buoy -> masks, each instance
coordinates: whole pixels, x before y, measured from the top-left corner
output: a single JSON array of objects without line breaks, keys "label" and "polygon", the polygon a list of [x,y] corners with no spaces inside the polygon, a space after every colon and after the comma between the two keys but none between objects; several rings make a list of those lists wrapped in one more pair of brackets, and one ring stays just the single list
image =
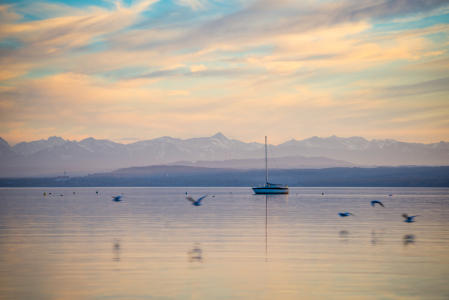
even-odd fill
[{"label": "buoy", "polygon": [[99,193],[97,189],[96,194],[98,194]]},{"label": "buoy", "polygon": [[43,195],[46,196],[48,194],[44,192]]},{"label": "buoy", "polygon": [[391,194],[389,194],[389,196],[394,196]]},{"label": "buoy", "polygon": [[62,194],[59,196],[64,196]]},{"label": "buoy", "polygon": [[188,194],[186,191],[185,194]]},{"label": "buoy", "polygon": [[321,194],[324,195],[324,193]]},{"label": "buoy", "polygon": [[75,192],[72,193],[75,194]]}]

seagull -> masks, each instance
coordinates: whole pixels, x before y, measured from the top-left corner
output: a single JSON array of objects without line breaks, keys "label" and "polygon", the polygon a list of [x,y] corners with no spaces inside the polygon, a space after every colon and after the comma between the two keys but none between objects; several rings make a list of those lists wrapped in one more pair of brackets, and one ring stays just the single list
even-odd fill
[{"label": "seagull", "polygon": [[373,200],[372,202],[371,200],[371,204],[374,208],[375,204],[378,204],[383,207],[385,206],[382,204],[383,203],[377,200]]},{"label": "seagull", "polygon": [[356,216],[351,213],[346,212],[344,213],[337,213],[342,217],[348,217],[349,215]]},{"label": "seagull", "polygon": [[404,214],[401,215],[407,220],[404,220],[404,222],[411,223],[411,222],[415,222],[413,219],[418,216],[420,215],[410,216],[408,216],[408,215],[404,213]]},{"label": "seagull", "polygon": [[117,202],[122,201],[123,196],[113,196],[112,195],[113,201]]},{"label": "seagull", "polygon": [[206,195],[202,197],[197,200],[195,200],[191,197],[187,197],[186,199],[192,202],[192,205],[198,206],[202,205],[201,202],[201,200],[207,196],[208,195]]}]

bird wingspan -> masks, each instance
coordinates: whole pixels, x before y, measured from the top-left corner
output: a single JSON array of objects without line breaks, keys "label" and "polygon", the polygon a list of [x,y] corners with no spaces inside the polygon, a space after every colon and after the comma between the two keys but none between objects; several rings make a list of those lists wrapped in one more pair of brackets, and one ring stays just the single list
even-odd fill
[{"label": "bird wingspan", "polygon": [[381,202],[377,200],[373,200],[372,202],[371,200],[371,205],[374,207],[376,203],[380,205],[385,208],[385,207],[382,202]]},{"label": "bird wingspan", "polygon": [[350,215],[356,216],[351,213],[347,212],[344,213],[337,213],[342,217],[346,217]]},{"label": "bird wingspan", "polygon": [[193,203],[197,202],[191,197],[186,197],[187,200]]},{"label": "bird wingspan", "polygon": [[200,203],[202,199],[206,197],[208,195],[206,195],[200,198],[195,202]]}]

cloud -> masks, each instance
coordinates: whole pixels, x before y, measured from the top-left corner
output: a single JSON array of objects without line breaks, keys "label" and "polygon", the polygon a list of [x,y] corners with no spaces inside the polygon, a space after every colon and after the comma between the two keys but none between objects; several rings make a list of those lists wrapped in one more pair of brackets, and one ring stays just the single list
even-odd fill
[{"label": "cloud", "polygon": [[281,2],[277,5],[275,1],[267,1],[257,2],[249,7],[233,14],[224,16],[207,23],[180,39],[180,42],[188,46],[200,43],[216,43],[224,40],[228,41],[233,40],[239,42],[245,40],[266,39],[270,37],[279,35],[303,33],[323,28],[344,24],[361,22],[380,19],[386,19],[415,12],[424,12],[436,9],[448,4],[448,0],[391,0],[361,1],[348,0],[342,1],[325,2],[325,4],[308,7],[304,5],[293,5],[289,2]]},{"label": "cloud", "polygon": [[[184,74],[183,70],[173,71],[188,63],[195,63],[191,68],[191,72],[200,71],[196,66],[204,66],[207,61],[216,61],[228,53],[238,53],[254,50],[264,44],[271,44],[278,53],[289,45],[297,56],[299,47],[302,57],[317,57],[334,56],[330,51],[316,55],[316,51],[304,52],[309,48],[306,43],[300,43],[301,39],[314,42],[315,49],[338,49],[338,44],[334,42],[332,48],[328,47],[325,42],[318,44],[307,36],[320,35],[329,45],[331,39],[342,45],[344,36],[358,33],[371,27],[360,20],[394,12],[399,12],[407,5],[407,11],[437,7],[442,1],[427,1],[423,4],[408,0],[406,1],[370,1],[361,3],[352,1],[339,1],[311,7],[293,5],[289,2],[276,3],[268,1],[258,2],[234,14],[216,18],[199,26],[158,27],[134,30],[124,30],[140,20],[140,15],[154,2],[144,1],[129,7],[118,6],[117,10],[109,11],[104,8],[90,9],[83,12],[76,11],[77,15],[59,17],[38,21],[9,24],[4,30],[4,34],[18,37],[24,46],[3,58],[7,71],[4,70],[3,79],[21,76],[29,69],[51,64],[56,64],[65,71],[84,73],[106,72],[130,66],[145,66],[154,70],[137,76],[141,78],[154,78]],[[264,67],[273,72],[289,73],[303,66],[298,60],[289,60],[284,57],[265,57],[260,58],[248,57],[247,62],[264,61]],[[100,44],[101,52],[92,47],[78,53],[75,52],[95,43]],[[355,45],[347,41],[345,48]],[[329,36],[330,31],[337,35],[333,38]],[[191,47],[198,48],[187,52]],[[385,6],[391,8],[387,13]],[[181,49],[185,53],[178,53]]]},{"label": "cloud", "polygon": [[17,21],[21,19],[22,17],[21,15],[15,12],[11,11],[11,5],[0,5],[0,24],[4,25],[5,24],[9,24],[9,23]]},{"label": "cloud", "polygon": [[186,95],[188,95],[191,93],[188,91],[181,91],[171,90],[173,91],[168,91],[167,94],[169,96]]},{"label": "cloud", "polygon": [[442,78],[413,84],[393,86],[384,88],[382,94],[386,94],[390,97],[406,97],[412,95],[419,95],[432,93],[445,92],[449,91],[449,77],[445,77],[447,78]]},{"label": "cloud", "polygon": [[161,70],[145,74],[140,75],[134,78],[156,78],[172,76],[179,75],[180,73],[180,71],[175,69],[176,70]]},{"label": "cloud", "polygon": [[[274,1],[234,2],[231,8],[201,1],[182,1],[172,12],[186,12],[179,15],[164,11],[152,1],[142,1],[129,5],[119,2],[115,5],[79,7],[71,10],[71,6],[52,3],[34,3],[28,6],[1,6],[0,47],[0,99],[1,135],[10,137],[22,133],[30,136],[44,134],[46,129],[54,135],[64,131],[70,139],[88,136],[119,139],[124,136],[132,136],[138,129],[143,139],[165,135],[188,137],[223,131],[234,133],[247,139],[275,130],[280,143],[297,132],[306,135],[350,135],[376,132],[376,126],[392,126],[391,132],[404,132],[409,122],[388,122],[384,120],[417,120],[409,130],[430,124],[432,115],[440,121],[448,117],[448,109],[441,103],[448,100],[444,93],[449,85],[444,67],[447,63],[449,26],[436,17],[424,24],[408,26],[408,20],[445,13],[446,1],[429,0],[315,1],[299,2]],[[424,119],[417,116],[424,108],[429,110]],[[25,14],[37,16],[33,21],[23,18]]]},{"label": "cloud", "polygon": [[200,65],[195,65],[191,66],[190,70],[191,70],[192,73],[206,70],[208,68],[206,67],[202,64]]},{"label": "cloud", "polygon": [[178,0],[177,3],[181,5],[190,7],[193,10],[201,10],[206,9],[206,8],[208,5],[208,1],[200,0]]},{"label": "cloud", "polygon": [[[14,50],[14,53],[8,53],[1,58],[2,65],[7,65],[9,72],[1,77],[5,79],[16,76],[23,75],[23,71],[20,66],[26,65],[33,67],[70,59],[70,52],[82,47],[90,44],[94,41],[99,41],[104,40],[105,35],[112,34],[134,24],[141,13],[145,11],[154,1],[141,1],[129,7],[118,6],[117,10],[111,11],[104,9],[73,10],[71,15],[67,15],[60,17],[54,17],[40,20],[24,22],[14,22],[17,18],[9,18],[10,21],[0,27],[0,38],[13,38],[20,42],[22,46]],[[9,11],[13,9],[13,5],[6,7],[2,7],[2,14],[14,15]],[[49,4],[43,3],[41,4],[32,4],[36,7],[41,5],[43,9],[47,8]],[[52,8],[56,7],[53,3]]]}]

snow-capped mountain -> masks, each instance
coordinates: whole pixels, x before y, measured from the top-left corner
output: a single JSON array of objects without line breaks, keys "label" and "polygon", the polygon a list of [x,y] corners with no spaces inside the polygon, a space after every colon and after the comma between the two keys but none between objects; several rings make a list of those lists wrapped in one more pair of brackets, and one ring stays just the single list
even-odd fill
[{"label": "snow-capped mountain", "polygon": [[[12,147],[7,142],[0,138],[0,176],[17,175],[11,173],[14,168],[33,168],[37,170],[44,168],[48,170],[89,172],[113,170],[133,166],[144,166],[160,164],[168,164],[179,161],[189,162],[204,161],[226,161],[230,163],[228,167],[236,167],[237,160],[252,159],[259,159],[264,157],[264,144],[252,142],[248,143],[226,138],[223,134],[218,133],[211,137],[192,138],[184,140],[176,138],[164,137],[124,145],[107,140],[99,140],[92,138],[87,138],[79,142],[66,140],[59,137],[51,137],[47,140],[20,143]],[[409,165],[449,165],[449,144],[445,142],[431,144],[405,143],[392,140],[375,140],[369,141],[361,137],[340,138],[335,136],[325,138],[315,137],[299,141],[291,140],[276,146],[270,145],[269,154],[275,157],[290,157],[297,160],[299,156],[317,158],[321,157],[341,161],[335,163],[331,161],[326,162],[326,166],[341,166],[345,163],[360,165],[384,165],[388,166]],[[282,159],[281,168],[300,164],[294,160]],[[317,167],[323,166],[323,160],[310,160],[317,163]],[[219,163],[223,167],[227,167],[223,163]]]},{"label": "snow-capped mountain", "polygon": [[54,137],[49,137],[48,140],[41,139],[41,140],[29,142],[22,142],[13,146],[12,149],[13,149],[15,153],[22,155],[29,155],[38,151],[56,146],[61,145],[69,141],[65,140],[60,137],[52,136]]},{"label": "snow-capped mountain", "polygon": [[399,142],[392,139],[388,139],[384,140],[376,139],[369,141],[361,137],[340,138],[335,136],[324,138],[314,137],[300,141],[292,140],[276,146],[276,152],[278,156],[284,156],[291,155],[292,152],[308,157],[315,156],[323,156],[329,158],[341,160],[362,165],[382,165],[387,166],[410,165],[449,165],[449,143],[444,142],[428,144]]},{"label": "snow-capped mountain", "polygon": [[0,158],[5,158],[13,156],[15,153],[11,146],[3,139],[0,136]]},{"label": "snow-capped mountain", "polygon": [[399,142],[392,139],[380,140],[382,139],[376,139],[369,141],[361,137],[340,138],[334,135],[333,136],[324,138],[314,136],[314,137],[299,141],[293,139],[284,143],[279,145],[281,147],[297,146],[311,148],[336,149],[357,150],[380,149],[391,147],[399,147],[408,145],[424,148],[432,148],[449,149],[449,143],[442,142],[430,144],[408,143]]}]

